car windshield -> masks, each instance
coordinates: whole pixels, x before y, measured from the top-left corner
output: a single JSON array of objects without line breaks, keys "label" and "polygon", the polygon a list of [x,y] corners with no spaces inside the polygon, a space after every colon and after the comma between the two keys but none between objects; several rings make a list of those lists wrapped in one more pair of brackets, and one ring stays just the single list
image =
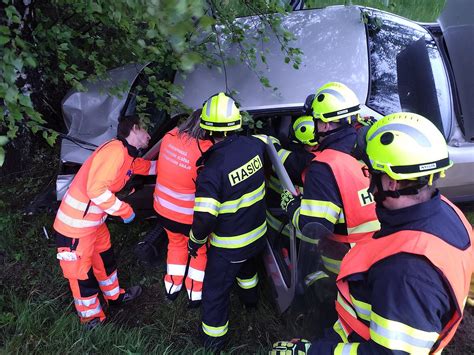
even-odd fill
[{"label": "car windshield", "polygon": [[368,106],[384,115],[400,111],[418,113],[428,118],[448,137],[450,132],[452,112],[448,77],[439,51],[435,42],[427,30],[417,24],[387,13],[372,10],[368,10],[363,13],[367,23],[368,45],[370,60],[370,72],[371,76]]}]

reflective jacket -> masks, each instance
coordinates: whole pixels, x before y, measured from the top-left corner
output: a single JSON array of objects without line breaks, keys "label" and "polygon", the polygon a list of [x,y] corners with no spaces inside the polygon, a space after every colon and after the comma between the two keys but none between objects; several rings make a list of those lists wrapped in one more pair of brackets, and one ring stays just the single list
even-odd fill
[{"label": "reflective jacket", "polygon": [[186,134],[178,134],[178,129],[176,128],[165,135],[161,144],[160,153],[157,163],[157,178],[154,193],[154,208],[157,213],[166,218],[179,223],[191,225],[193,218],[193,210],[196,186],[197,170],[196,162],[201,156],[213,143],[209,140],[197,140]]},{"label": "reflective jacket", "polygon": [[133,211],[129,204],[123,202],[115,196],[116,192],[120,191],[133,174],[154,175],[156,170],[156,162],[133,157],[129,152],[134,155],[138,153],[135,148],[120,140],[114,139],[97,148],[94,152],[83,164],[74,178],[61,203],[54,222],[54,229],[63,235],[73,238],[78,238],[92,234],[105,222],[108,214],[121,217],[125,219],[131,217]]},{"label": "reflective jacket", "polygon": [[[335,215],[343,214],[343,204],[338,184],[330,165],[324,162],[314,161],[310,161],[301,178],[304,182],[304,191],[300,204],[295,204],[289,208],[288,213],[292,220],[293,225],[301,231],[307,223],[316,222],[320,223],[326,227],[329,231],[339,234],[347,235],[347,231],[346,224],[344,219],[334,218]],[[327,149],[336,150],[349,156],[355,143],[356,135],[355,128],[348,126],[340,130],[327,136],[321,143],[316,146],[316,150],[311,153],[322,152]],[[352,170],[349,174],[353,174]]]},{"label": "reflective jacket", "polygon": [[264,245],[263,238],[266,232],[265,201],[265,180],[263,163],[265,148],[265,143],[258,138],[233,135],[213,145],[202,157],[203,169],[198,173],[196,196],[194,210],[194,217],[190,237],[194,242],[202,244],[206,242],[209,236],[211,246],[217,248],[230,260],[244,260],[254,255]]},{"label": "reflective jacket", "polygon": [[[334,233],[330,239],[344,243],[355,243],[371,237],[373,233],[379,230],[380,226],[375,211],[375,205],[373,197],[368,191],[370,180],[362,173],[362,165],[354,158],[350,155],[333,149],[326,149],[320,152],[313,152],[314,156],[313,161],[323,163],[329,166],[335,178],[342,201],[342,209],[330,202],[322,201],[316,201],[304,199],[301,204],[300,214],[321,216],[324,215],[326,219],[330,219],[335,223],[345,223],[346,227],[346,233]],[[303,174],[303,182],[305,179],[305,171]]]},{"label": "reflective jacket", "polygon": [[[465,303],[469,288],[474,262],[472,227],[460,211],[446,199],[442,198],[444,204],[448,205],[458,217],[458,224],[462,221],[465,231],[457,229],[450,218],[451,225],[448,229],[458,240],[463,233],[468,235],[467,247],[460,248],[449,243],[436,235],[420,230],[402,230],[389,235],[356,245],[344,258],[337,281],[338,293],[336,304],[339,319],[334,328],[344,341],[348,343],[348,337],[354,332],[361,338],[367,341],[372,341],[388,349],[403,351],[409,353],[436,353],[441,351],[451,340],[461,320]],[[372,309],[373,305],[361,301],[351,288],[351,277],[358,280],[366,279],[355,275],[369,272],[375,264],[404,253],[422,256],[428,260],[430,264],[442,277],[445,283],[438,283],[443,289],[447,289],[451,299],[448,305],[455,305],[455,309],[450,311],[441,331],[425,331],[403,323],[389,319],[384,315],[376,314]],[[398,303],[395,295],[391,295],[394,299],[380,300],[387,303],[386,308],[395,307],[407,317],[420,318],[413,310],[418,308]],[[339,350],[354,351],[363,344],[357,342],[338,345]],[[441,318],[444,313],[432,308],[429,318],[434,319]],[[431,300],[416,299],[412,302],[430,302]],[[429,221],[421,221],[422,225],[430,226]],[[429,287],[437,284],[433,277]],[[374,280],[366,285],[378,285]],[[430,297],[420,289],[420,294]],[[424,283],[418,283],[417,287],[423,287]],[[435,295],[441,299],[442,292]],[[373,289],[370,294],[375,294],[377,290]],[[383,277],[390,278],[390,273]]]}]

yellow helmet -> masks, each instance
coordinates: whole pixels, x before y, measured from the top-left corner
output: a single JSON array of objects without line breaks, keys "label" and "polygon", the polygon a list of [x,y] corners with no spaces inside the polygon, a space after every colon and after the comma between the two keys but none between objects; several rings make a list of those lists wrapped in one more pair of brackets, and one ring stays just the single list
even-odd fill
[{"label": "yellow helmet", "polygon": [[337,82],[331,82],[324,85],[317,90],[311,105],[314,118],[318,119],[324,122],[331,122],[338,121],[341,119],[349,117],[349,123],[351,123],[350,116],[357,115],[360,111],[360,103],[355,93],[344,84]]},{"label": "yellow helmet", "polygon": [[293,124],[293,130],[296,140],[306,145],[313,146],[317,145],[318,143],[315,136],[315,123],[313,117],[309,116],[300,116]]},{"label": "yellow helmet", "polygon": [[443,176],[445,170],[453,165],[449,157],[446,141],[441,133],[432,122],[420,115],[406,112],[389,114],[376,122],[368,131],[366,137],[366,151],[372,170],[383,172],[395,180],[416,180],[421,177],[429,175],[431,182],[435,173],[439,173]]},{"label": "yellow helmet", "polygon": [[209,98],[203,105],[200,127],[206,130],[211,131],[225,132],[240,129],[242,122],[240,112],[236,105],[234,100],[226,95],[225,93],[221,92]]}]

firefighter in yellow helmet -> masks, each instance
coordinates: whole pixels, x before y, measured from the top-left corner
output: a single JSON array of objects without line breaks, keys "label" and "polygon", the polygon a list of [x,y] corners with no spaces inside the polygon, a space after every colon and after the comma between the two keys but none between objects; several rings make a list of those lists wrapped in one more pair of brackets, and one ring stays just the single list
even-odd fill
[{"label": "firefighter in yellow helmet", "polygon": [[299,340],[274,344],[273,354],[289,353],[284,351],[299,348],[303,349],[303,354],[366,353],[440,353],[451,340],[462,318],[465,301],[468,294],[474,260],[472,227],[459,209],[438,192],[434,182],[445,175],[445,171],[452,166],[445,139],[432,122],[422,116],[411,113],[397,113],[384,117],[369,129],[360,140],[371,175],[371,185],[376,201],[381,230],[365,243],[357,245],[344,258],[337,281],[338,295],[336,305],[338,317],[331,334],[310,344]]},{"label": "firefighter in yellow helmet", "polygon": [[[297,118],[291,125],[289,131],[288,140],[284,147],[278,138],[270,137],[281,161],[291,180],[300,192],[303,190],[303,183],[301,179],[302,173],[309,164],[313,158],[311,151],[315,149],[317,142],[314,135],[315,129],[315,122],[313,117],[308,115],[304,115]],[[267,236],[272,241],[283,236],[284,238],[272,244],[278,244],[282,255],[288,268],[291,268],[291,262],[289,258],[289,250],[290,224],[285,212],[280,209],[280,198],[283,188],[276,173],[272,172],[267,181],[266,191],[267,213],[267,222],[269,229]],[[305,240],[313,243],[313,241],[308,239],[297,229],[296,236],[299,240]]]},{"label": "firefighter in yellow helmet", "polygon": [[241,126],[242,121],[240,112],[233,99],[222,92],[211,97],[204,103],[201,116],[201,126],[216,143],[206,151],[198,162],[200,167],[196,182],[196,193],[194,209],[194,217],[191,229],[188,247],[190,256],[195,256],[199,248],[209,243],[207,267],[204,279],[202,299],[202,316],[201,333],[204,345],[208,348],[218,350],[224,346],[229,326],[229,310],[230,292],[234,284],[237,283],[240,299],[247,306],[255,306],[257,301],[257,291],[258,277],[254,258],[261,252],[265,244],[264,237],[266,232],[265,209],[265,181],[263,165],[265,142],[254,137],[239,136],[235,133]]},{"label": "firefighter in yellow helmet", "polygon": [[308,223],[317,222],[325,226],[334,235],[329,239],[320,240],[320,246],[324,268],[334,276],[338,273],[342,257],[350,248],[350,243],[355,243],[368,238],[380,228],[375,213],[374,198],[368,193],[369,179],[363,173],[361,164],[351,155],[356,139],[356,131],[353,124],[358,122],[360,107],[359,101],[354,92],[342,83],[330,82],[318,89],[315,95],[308,96],[306,106],[314,121],[314,129],[302,131],[296,126],[295,135],[310,144],[318,143],[312,153],[312,160],[303,173],[304,191],[301,199],[294,199],[286,190],[282,195],[282,208],[286,210],[295,227],[301,231]]}]

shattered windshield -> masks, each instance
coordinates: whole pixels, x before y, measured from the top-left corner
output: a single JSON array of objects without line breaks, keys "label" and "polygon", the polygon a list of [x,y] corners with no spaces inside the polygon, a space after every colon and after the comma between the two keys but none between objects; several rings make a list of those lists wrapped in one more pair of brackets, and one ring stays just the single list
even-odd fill
[{"label": "shattered windshield", "polygon": [[451,124],[451,118],[452,112],[448,77],[439,50],[429,32],[422,27],[399,17],[373,10],[364,12],[367,26],[371,78],[368,105],[373,109],[384,115],[401,111],[418,113],[428,118],[448,137]]}]

